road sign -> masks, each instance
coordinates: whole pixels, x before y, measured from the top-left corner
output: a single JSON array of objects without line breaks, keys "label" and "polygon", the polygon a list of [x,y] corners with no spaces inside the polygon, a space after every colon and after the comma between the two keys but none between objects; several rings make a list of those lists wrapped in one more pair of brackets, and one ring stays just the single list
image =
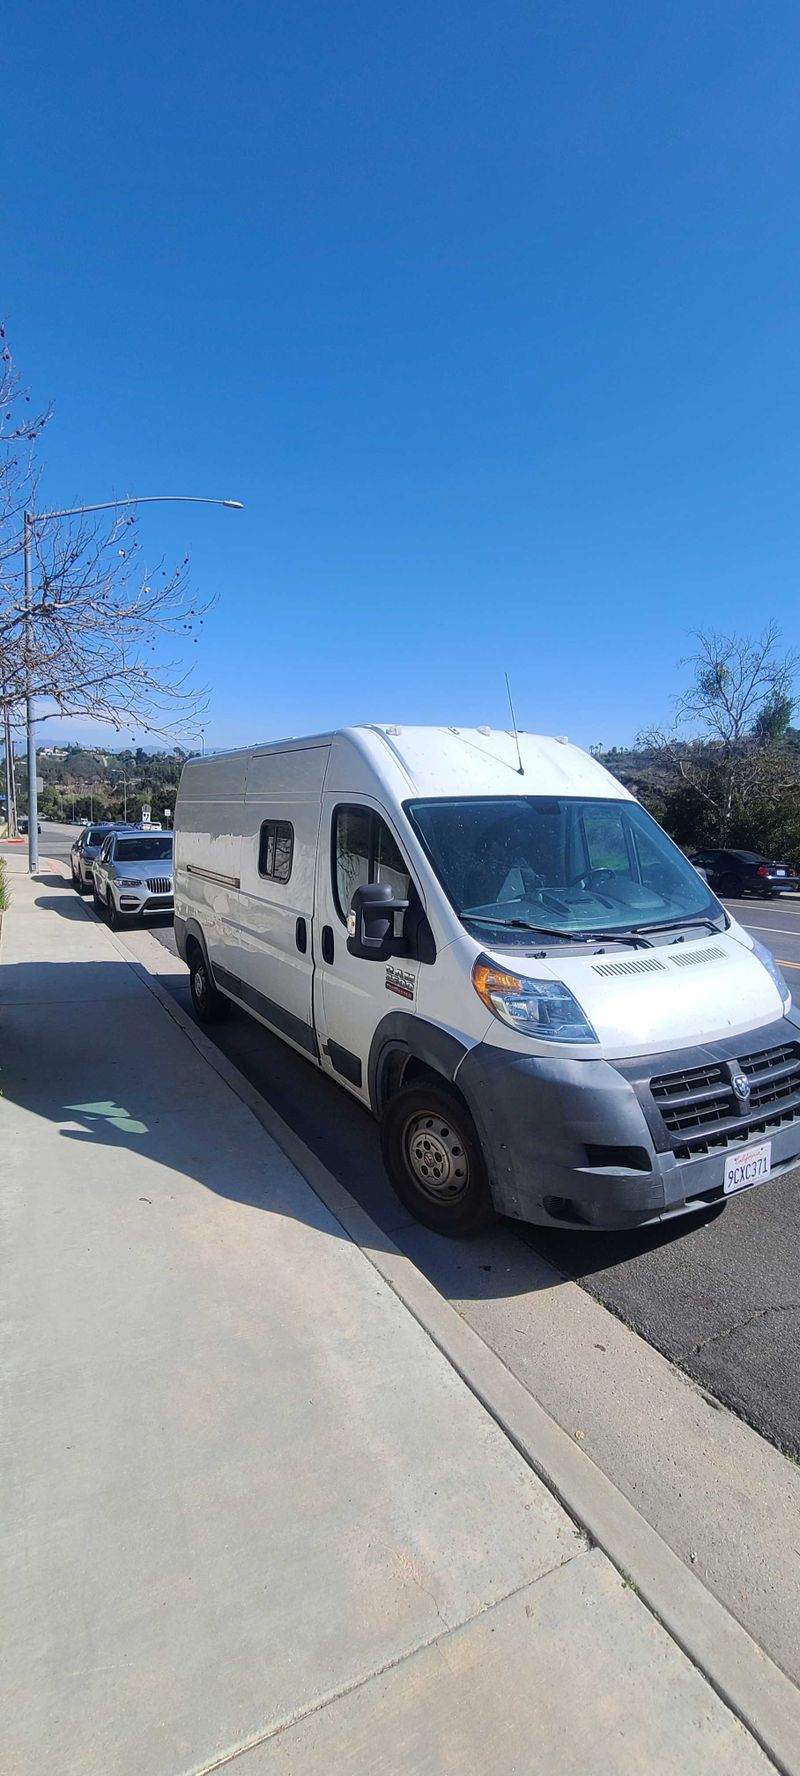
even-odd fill
[{"label": "road sign", "polygon": [[40,776],[35,776],[35,786],[37,794],[42,794],[44,790],[44,779]]},{"label": "road sign", "polygon": [[142,823],[147,826],[151,821],[151,804],[143,804],[141,813]]}]

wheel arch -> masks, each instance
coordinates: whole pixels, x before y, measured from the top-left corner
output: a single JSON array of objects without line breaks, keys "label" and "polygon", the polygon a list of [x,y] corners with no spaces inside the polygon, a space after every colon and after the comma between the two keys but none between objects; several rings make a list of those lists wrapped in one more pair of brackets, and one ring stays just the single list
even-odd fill
[{"label": "wheel arch", "polygon": [[174,927],[177,947],[182,959],[189,965],[192,950],[195,946],[199,948],[212,982],[214,977],[204,933],[197,920],[190,918],[186,920],[175,920]]},{"label": "wheel arch", "polygon": [[399,1011],[389,1013],[380,1021],[373,1035],[368,1062],[368,1086],[371,1106],[375,1115],[379,1118],[385,1105],[402,1085],[416,1079],[430,1077],[452,1085],[458,1068],[468,1051],[466,1045],[450,1032],[426,1020]]}]

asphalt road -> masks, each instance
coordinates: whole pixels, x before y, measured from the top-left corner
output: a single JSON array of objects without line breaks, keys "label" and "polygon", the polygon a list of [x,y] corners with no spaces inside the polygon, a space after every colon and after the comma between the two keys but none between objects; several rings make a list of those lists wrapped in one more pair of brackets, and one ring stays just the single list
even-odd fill
[{"label": "asphalt road", "polygon": [[[780,1448],[800,1457],[800,1218],[798,1211],[799,1172],[730,1200],[723,1211],[635,1234],[560,1233],[508,1223],[502,1235],[463,1244],[442,1240],[410,1223],[384,1177],[375,1123],[355,1101],[306,1062],[247,1015],[235,1009],[225,1025],[207,1032],[278,1112],[446,1296],[470,1318],[470,1303],[542,1287],[542,1258],[561,1275],[572,1278],[715,1397],[733,1409]],[[767,902],[748,899],[729,903],[734,915],[780,959],[800,998],[800,898]],[[72,837],[63,827],[43,830],[41,855],[66,857]],[[153,933],[174,954],[174,939],[170,926],[152,924]],[[174,990],[184,1004],[191,1004],[184,980]]]}]

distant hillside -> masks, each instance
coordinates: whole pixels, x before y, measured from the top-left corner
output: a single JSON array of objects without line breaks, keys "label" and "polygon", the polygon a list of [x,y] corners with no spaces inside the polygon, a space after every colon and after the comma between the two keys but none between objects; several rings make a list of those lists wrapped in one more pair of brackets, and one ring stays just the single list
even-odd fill
[{"label": "distant hillside", "polygon": [[[39,807],[42,817],[68,820],[140,818],[142,805],[150,804],[154,819],[165,819],[165,809],[172,811],[183,762],[189,754],[181,749],[155,752],[141,748],[110,751],[75,746],[44,748],[38,753],[38,770],[44,785],[39,797]],[[21,811],[27,806],[25,764],[24,759],[16,761]]]}]

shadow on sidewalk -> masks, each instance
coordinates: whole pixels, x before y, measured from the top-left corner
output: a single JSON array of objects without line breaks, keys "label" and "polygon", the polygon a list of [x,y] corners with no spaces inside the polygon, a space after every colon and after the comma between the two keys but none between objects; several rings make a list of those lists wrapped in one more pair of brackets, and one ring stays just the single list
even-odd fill
[{"label": "shadow on sidewalk", "polygon": [[[46,1149],[30,1125],[25,1140],[25,1188],[36,1189],[55,1165],[80,1192],[85,1182],[125,1195],[125,1153],[135,1154],[140,1161],[133,1181],[139,1201],[178,1194],[176,1173],[233,1202],[303,1220],[344,1240],[349,1238],[304,1180],[298,1187],[297,1175],[279,1148],[271,1164],[267,1139],[236,1098],[159,1007],[125,961],[7,963],[0,968],[0,1092],[7,1107],[16,1106],[52,1125],[55,1140]],[[226,1131],[225,1115],[229,1106],[231,1121]],[[12,1149],[22,1149],[16,1133]]]},{"label": "shadow on sidewalk", "polygon": [[79,901],[76,888],[74,888],[70,874],[65,876],[60,873],[49,871],[41,871],[33,879],[37,885],[56,887],[61,890],[69,890],[77,905]]},{"label": "shadow on sidewalk", "polygon": [[[87,915],[94,916],[94,911],[91,896],[86,896],[82,902],[76,892],[71,890],[70,895],[37,895],[34,904],[43,910],[55,912],[64,918],[74,921],[80,920]],[[120,931],[131,930],[166,929],[173,925],[173,916],[171,912],[150,915],[146,918],[129,919],[120,926]],[[60,878],[50,878],[61,886],[72,886],[62,882]]]}]

